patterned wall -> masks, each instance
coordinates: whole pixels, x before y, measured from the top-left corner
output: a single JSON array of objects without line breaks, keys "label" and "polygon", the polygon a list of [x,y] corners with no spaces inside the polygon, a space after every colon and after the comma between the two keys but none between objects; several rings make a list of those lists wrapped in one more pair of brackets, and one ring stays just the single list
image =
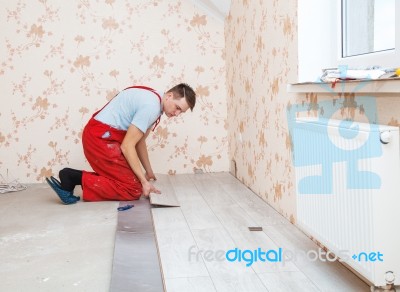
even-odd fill
[{"label": "patterned wall", "polygon": [[45,0],[23,0],[11,1],[1,0],[0,13],[0,54],[1,58],[0,69],[1,106],[0,119],[0,174],[18,179],[22,182],[41,182],[46,175],[56,174],[64,166],[88,169],[81,146],[82,128],[95,110],[101,107],[119,91],[132,84],[142,84],[164,91],[181,82],[187,82],[197,91],[198,99],[194,112],[170,119],[163,117],[160,125],[148,139],[149,152],[154,171],[158,173],[188,173],[197,168],[206,171],[226,171],[228,167],[224,39],[223,24],[208,17],[190,1],[144,0],[137,1],[121,0],[91,0],[69,1]]},{"label": "patterned wall", "polygon": [[287,128],[286,108],[291,98],[286,91],[286,84],[297,80],[297,0],[283,1],[262,1],[234,0],[226,22],[225,31],[226,52],[227,58],[228,122],[229,158],[236,161],[237,177],[256,193],[293,222],[295,217],[294,182],[294,173],[291,160],[290,140]]}]

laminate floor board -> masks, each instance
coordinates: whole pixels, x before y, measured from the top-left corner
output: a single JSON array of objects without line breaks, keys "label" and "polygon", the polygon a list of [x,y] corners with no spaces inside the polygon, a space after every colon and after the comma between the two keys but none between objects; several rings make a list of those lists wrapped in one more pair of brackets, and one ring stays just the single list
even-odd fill
[{"label": "laminate floor board", "polygon": [[217,173],[212,173],[211,176],[213,179],[217,181],[221,184],[235,184],[239,185],[244,186],[242,182],[232,175],[231,173],[227,172],[215,172]]},{"label": "laminate floor board", "polygon": [[299,270],[307,276],[317,287],[323,291],[369,291],[369,286],[339,262],[334,262],[319,260],[320,259],[315,260],[315,255],[319,253],[319,249],[317,245],[301,231],[296,226],[284,224],[285,225],[274,225],[264,226],[266,234],[278,245],[293,255],[291,261],[297,266]]},{"label": "laminate floor board", "polygon": [[185,278],[171,278],[167,279],[165,284],[168,292],[186,292],[184,291],[193,292],[211,292],[216,291],[213,283],[210,277],[189,277]]},{"label": "laminate floor board", "polygon": [[[291,261],[287,260],[284,267],[277,265],[283,270],[291,270],[291,267],[295,267],[313,281],[318,282],[320,289],[331,289],[335,290],[338,286],[348,290],[352,285],[361,291],[367,291],[368,286],[340,263],[332,263],[320,261],[312,262],[306,256],[302,256],[305,252],[312,251],[318,252],[318,247],[314,242],[295,226],[292,224],[264,201],[245,187],[240,187],[236,182],[229,184],[222,184],[222,188],[230,194],[249,216],[257,222],[257,226],[262,226],[263,230],[274,243],[291,254],[299,253],[295,261]],[[325,270],[327,273],[319,273],[319,269]],[[243,240],[237,240],[238,244],[242,244]],[[255,269],[260,268],[260,265],[255,265]],[[236,235],[241,234],[238,231]],[[229,218],[224,221],[229,221]],[[349,285],[352,281],[354,283]],[[222,215],[226,213],[222,212]]]},{"label": "laminate floor board", "polygon": [[[240,231],[247,233],[249,232],[248,227],[253,226],[258,226],[259,223],[248,215],[246,211],[246,208],[242,208],[238,203],[231,198],[230,194],[221,189],[219,182],[217,190],[223,195],[218,199],[217,204],[215,197],[218,195],[208,189],[205,191],[201,191],[201,194],[211,210],[219,220],[223,226],[227,229],[229,233],[233,235]],[[228,198],[229,204],[223,204],[223,199]],[[197,188],[198,182],[195,178],[193,180]]]},{"label": "laminate floor board", "polygon": [[[298,252],[304,255],[310,251],[318,251],[317,245],[300,230],[229,173],[176,175],[168,178],[180,206],[179,208],[153,208],[154,220],[167,291],[223,291],[362,291],[368,291],[368,286],[340,263],[328,263],[320,261],[310,261],[307,257],[291,258],[290,252]],[[254,251],[259,248],[265,251],[282,249],[289,252],[280,263],[256,261],[247,267],[244,258],[230,262],[225,257],[227,252],[234,249]],[[249,231],[249,226],[261,226],[263,231]]]},{"label": "laminate floor board", "polygon": [[[259,226],[259,224],[249,216],[243,208],[238,205],[230,206],[218,206],[220,205],[210,207],[213,212],[223,227],[229,234],[235,244],[236,247],[242,250],[256,250],[260,248],[263,250],[278,250],[279,247],[263,232],[255,231],[250,231],[248,227],[255,226]],[[288,262],[280,263],[256,261],[251,267],[257,272],[284,271],[298,271],[297,267],[292,263]]]},{"label": "laminate floor board", "polygon": [[281,224],[291,224],[285,217],[280,214],[273,208],[269,205],[265,201],[255,194],[249,189],[237,181],[238,182],[232,183],[223,183],[221,186],[225,192],[229,194],[236,202],[238,204],[255,220],[260,224],[268,225]]},{"label": "laminate floor board", "polygon": [[190,177],[192,180],[193,184],[201,194],[206,201],[210,206],[231,206],[237,204],[228,193],[224,190],[219,182],[213,179],[211,175],[207,174],[200,174],[196,176],[196,175]]},{"label": "laminate floor board", "polygon": [[221,185],[218,181],[214,179],[212,175],[207,173],[202,173],[204,174],[198,174],[190,175],[189,177],[191,180],[193,184],[201,193],[206,192],[214,192],[218,191],[221,187]]},{"label": "laminate floor board", "polygon": [[[279,248],[282,247],[278,245],[262,231],[239,230],[235,233],[230,234],[234,242],[236,247],[242,251],[247,250],[254,251],[259,249],[263,252],[267,252],[271,251],[272,254],[268,257],[272,260],[263,261],[258,259],[250,266],[256,273],[279,272],[287,272],[285,271],[299,272],[300,271],[296,265],[292,261],[287,261],[283,258],[281,262],[277,261],[272,261],[275,259],[275,255],[279,253]],[[284,256],[283,251],[282,254]]]},{"label": "laminate floor board", "polygon": [[182,212],[191,230],[196,229],[200,229],[222,227],[222,226],[218,219],[213,212],[201,194],[194,185],[192,181],[188,175],[181,175],[177,176],[171,176],[170,179],[174,189],[177,198],[180,204]]},{"label": "laminate floor board", "polygon": [[168,175],[156,174],[157,180],[155,181],[151,181],[154,186],[161,191],[161,194],[151,193],[150,196],[150,201],[152,205],[165,206],[175,207],[179,206],[179,203],[175,195],[174,189],[173,188],[170,182],[169,177]]},{"label": "laminate floor board", "polygon": [[183,230],[182,231],[190,231],[190,230],[180,207],[169,207],[165,208],[161,207],[155,208],[153,207],[151,210],[153,218],[154,225],[155,231],[163,231],[170,232]]},{"label": "laminate floor board", "polygon": [[[225,253],[230,250],[235,248],[236,246],[229,234],[224,228],[214,228],[212,229],[208,229],[194,230],[192,231],[200,253],[203,258],[208,271],[217,291],[268,291],[252,268],[247,267],[243,262],[235,261],[229,261],[225,259]],[[197,253],[190,256],[193,259],[197,258]]]},{"label": "laminate floor board", "polygon": [[193,186],[193,182],[191,178],[189,177],[194,176],[198,174],[180,174],[178,175],[170,175],[169,178],[170,182],[173,187],[177,186],[180,187],[191,187]]},{"label": "laminate floor board", "polygon": [[286,292],[290,291],[303,292],[312,292],[323,291],[318,288],[310,279],[301,272],[297,271],[285,271],[287,272],[273,273],[264,273],[258,274],[261,280],[268,290],[274,292]]},{"label": "laminate floor board", "polygon": [[198,201],[199,199],[203,199],[202,195],[201,194],[192,181],[188,175],[179,175],[178,177],[176,176],[170,176],[170,183],[181,206],[187,202],[190,203],[193,201]]},{"label": "laminate floor board", "polygon": [[156,235],[157,242],[164,278],[167,280],[171,278],[194,277],[208,277],[209,275],[204,263],[200,260],[198,261],[190,260],[189,254],[190,250],[197,251],[196,243],[183,215],[179,207],[172,208],[153,208],[152,211]]},{"label": "laminate floor board", "polygon": [[[222,204],[214,204],[215,200],[212,196],[213,194],[208,188],[206,192],[201,192],[201,193],[215,215],[219,220],[224,228],[230,235],[236,247],[243,250],[251,249],[252,250],[260,248],[264,250],[276,250],[279,248],[264,232],[252,232],[247,228],[251,226],[260,226],[260,222],[252,218],[248,213],[253,214],[253,204],[248,203],[256,201],[260,204],[256,206],[264,206],[264,210],[267,210],[275,216],[277,212],[270,207],[247,188],[243,188],[237,181],[232,184],[236,186],[235,191],[238,190],[237,194],[241,193],[244,194],[243,198],[236,198],[238,201],[230,201],[230,204],[226,205]],[[291,262],[276,263],[270,262],[261,262],[259,261],[252,264],[252,268],[257,272],[286,271],[298,271],[298,268]],[[199,184],[195,176],[193,180],[196,186]],[[234,192],[229,193],[224,191],[223,193],[229,196]],[[260,211],[256,214],[261,214],[263,209],[259,208]],[[201,182],[201,186],[206,185],[205,182]],[[233,180],[227,179],[230,183]],[[242,203],[240,207],[240,202]]]},{"label": "laminate floor board", "polygon": [[248,274],[232,275],[230,272],[225,274],[221,274],[217,276],[212,276],[212,279],[216,288],[218,292],[233,292],[231,291],[240,292],[268,292],[269,290],[265,287],[257,274]]},{"label": "laminate floor board", "polygon": [[[181,209],[187,223],[191,230],[196,229],[202,229],[211,228],[222,227],[221,223],[213,212],[203,198],[197,198],[190,201],[184,201],[184,203],[181,203]],[[177,189],[177,195],[179,192]]]},{"label": "laminate floor board", "polygon": [[218,206],[211,206],[211,209],[224,227],[226,229],[232,234],[234,234],[237,232],[245,232],[245,233],[249,232],[248,226],[249,227],[258,225],[256,221],[251,218],[245,211],[244,209],[237,204],[229,206],[216,205]]}]

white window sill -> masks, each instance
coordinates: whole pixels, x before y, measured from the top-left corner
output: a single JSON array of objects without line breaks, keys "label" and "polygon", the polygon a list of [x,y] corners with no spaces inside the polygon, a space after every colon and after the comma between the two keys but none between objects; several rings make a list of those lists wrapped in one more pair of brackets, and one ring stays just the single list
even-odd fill
[{"label": "white window sill", "polygon": [[287,86],[287,92],[294,93],[329,93],[333,94],[340,93],[400,93],[400,78],[385,78],[387,79],[365,80],[361,80],[343,81],[337,82],[332,89],[332,83],[326,82],[309,82],[289,84]]}]

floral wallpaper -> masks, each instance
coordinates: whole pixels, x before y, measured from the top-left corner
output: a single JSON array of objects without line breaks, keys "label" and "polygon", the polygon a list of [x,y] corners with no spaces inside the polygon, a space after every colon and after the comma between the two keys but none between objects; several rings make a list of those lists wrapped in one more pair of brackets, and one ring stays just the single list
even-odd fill
[{"label": "floral wallpaper", "polygon": [[121,0],[81,0],[77,1],[27,0],[6,1],[2,0],[0,8],[1,21],[0,40],[0,86],[1,90],[0,135],[0,175],[16,178],[21,182],[42,182],[45,176],[56,174],[64,166],[81,169],[90,169],[83,155],[81,143],[82,129],[93,113],[100,108],[119,91],[131,85],[146,85],[164,92],[181,81],[189,84],[197,91],[198,99],[194,111],[172,119],[162,117],[160,125],[148,138],[149,153],[155,173],[190,173],[197,169],[209,172],[228,170],[228,154],[224,35],[223,24],[207,16],[190,1],[144,0],[137,1]]},{"label": "floral wallpaper", "polygon": [[297,0],[283,1],[264,1],[232,0],[231,9],[226,21],[225,28],[226,57],[227,61],[227,91],[229,159],[234,161],[236,165],[236,175],[245,184],[282,214],[293,222],[295,221],[295,199],[294,172],[291,159],[291,145],[286,118],[286,108],[292,97],[286,93],[286,84],[293,82],[297,79]]}]

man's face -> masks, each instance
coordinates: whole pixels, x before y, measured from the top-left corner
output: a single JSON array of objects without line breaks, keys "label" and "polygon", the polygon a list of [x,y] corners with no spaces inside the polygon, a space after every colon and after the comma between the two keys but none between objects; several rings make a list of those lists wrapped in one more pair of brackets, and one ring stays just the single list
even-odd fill
[{"label": "man's face", "polygon": [[166,97],[164,104],[163,110],[167,117],[173,117],[178,116],[182,113],[187,111],[189,108],[185,98],[174,99],[172,93],[168,93],[167,92]]}]

